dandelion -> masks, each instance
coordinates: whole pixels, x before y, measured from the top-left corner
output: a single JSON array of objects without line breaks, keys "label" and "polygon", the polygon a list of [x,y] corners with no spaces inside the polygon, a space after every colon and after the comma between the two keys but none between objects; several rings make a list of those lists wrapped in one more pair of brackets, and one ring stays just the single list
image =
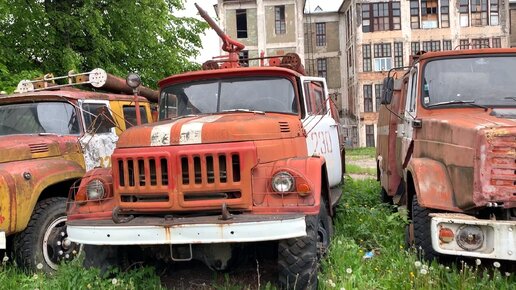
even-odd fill
[{"label": "dandelion", "polygon": [[410,272],[410,276],[411,280],[414,279],[414,273],[412,272]]},{"label": "dandelion", "polygon": [[493,265],[495,268],[499,268],[501,266],[499,262],[497,261],[496,260],[493,264]]},{"label": "dandelion", "polygon": [[423,269],[428,270],[429,269],[428,265],[424,264],[422,266]]},{"label": "dandelion", "polygon": [[420,271],[420,274],[425,275],[428,273],[428,270],[424,268],[423,267]]},{"label": "dandelion", "polygon": [[476,259],[475,262],[475,263],[477,266],[481,265],[481,260],[480,259]]},{"label": "dandelion", "polygon": [[113,278],[111,282],[112,282],[113,285],[117,285],[118,284],[118,280],[115,278]]},{"label": "dandelion", "polygon": [[508,277],[510,277],[511,273],[507,272],[505,272],[505,276]]},{"label": "dandelion", "polygon": [[447,265],[445,268],[446,270],[450,270],[450,269]]},{"label": "dandelion", "polygon": [[340,239],[339,241],[338,239],[337,244],[342,245],[342,241]]},{"label": "dandelion", "polygon": [[2,260],[2,261],[4,264],[8,262],[9,260],[8,256],[6,255],[5,255]]},{"label": "dandelion", "polygon": [[423,264],[419,261],[415,261],[414,264],[416,268],[420,268],[422,265]]},{"label": "dandelion", "polygon": [[398,246],[401,248],[399,249],[404,249],[404,246],[402,245]]},{"label": "dandelion", "polygon": [[346,271],[347,274],[351,274],[352,273],[352,269],[351,268],[347,268]]},{"label": "dandelion", "polygon": [[87,284],[87,288],[90,289],[92,288],[91,284]]},{"label": "dandelion", "polygon": [[35,280],[39,279],[38,278],[38,275],[36,274],[34,274],[32,278]]},{"label": "dandelion", "polygon": [[40,270],[43,268],[43,264],[42,263],[38,263],[36,267],[39,271]]}]

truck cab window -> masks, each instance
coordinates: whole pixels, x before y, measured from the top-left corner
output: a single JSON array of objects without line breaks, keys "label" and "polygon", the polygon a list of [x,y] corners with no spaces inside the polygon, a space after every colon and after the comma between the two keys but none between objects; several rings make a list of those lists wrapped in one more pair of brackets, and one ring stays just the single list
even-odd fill
[{"label": "truck cab window", "polygon": [[313,115],[321,115],[326,114],[327,110],[326,105],[326,100],[323,92],[323,88],[322,84],[318,82],[311,81],[304,83],[304,88],[306,96],[307,110],[308,114]]}]

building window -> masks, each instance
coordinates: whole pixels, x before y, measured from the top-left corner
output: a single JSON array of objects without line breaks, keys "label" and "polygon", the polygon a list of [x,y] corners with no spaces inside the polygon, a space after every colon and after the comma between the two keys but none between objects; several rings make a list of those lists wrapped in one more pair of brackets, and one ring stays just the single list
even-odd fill
[{"label": "building window", "polygon": [[319,58],[321,59],[317,59],[317,66],[318,76],[321,77],[326,78],[327,76],[327,59],[325,58]]},{"label": "building window", "polygon": [[285,13],[285,6],[283,5],[281,6],[275,6],[275,33],[278,34],[285,34],[286,32]]},{"label": "building window", "polygon": [[403,67],[403,43],[401,42],[395,42],[394,45],[394,67]]},{"label": "building window", "polygon": [[443,40],[443,50],[452,50],[452,41],[450,40]]},{"label": "building window", "polygon": [[391,44],[389,43],[380,43],[374,45],[374,71],[387,71],[391,69],[392,67],[392,57]]},{"label": "building window", "polygon": [[316,46],[325,46],[326,44],[326,23],[316,23]]},{"label": "building window", "polygon": [[492,38],[492,48],[501,48],[501,39],[499,38]]},{"label": "building window", "polygon": [[471,26],[487,26],[487,21],[488,17],[487,10],[487,0],[471,0]]},{"label": "building window", "polygon": [[459,46],[461,50],[465,49],[469,49],[470,44],[468,39],[462,39],[460,40],[460,44]]},{"label": "building window", "polygon": [[441,27],[444,28],[448,28],[449,26],[449,0],[441,0]]},{"label": "building window", "polygon": [[482,38],[478,39],[472,39],[472,48],[475,49],[485,48],[489,48],[489,39],[487,38]]},{"label": "building window", "polygon": [[374,130],[374,125],[366,125],[366,147],[375,147]]},{"label": "building window", "polygon": [[469,0],[460,0],[459,5],[460,21],[460,25],[461,27],[465,27],[469,26]]},{"label": "building window", "polygon": [[419,42],[411,42],[411,55],[415,55],[419,52],[421,51],[420,44]]},{"label": "building window", "polygon": [[410,2],[410,6],[411,24],[411,28],[413,29],[417,29],[420,27],[419,24],[419,0],[411,0]]},{"label": "building window", "polygon": [[424,41],[423,44],[423,50],[426,51],[440,51],[440,41]]},{"label": "building window", "polygon": [[491,0],[490,3],[490,25],[494,26],[499,25],[499,7],[498,0]]},{"label": "building window", "polygon": [[380,108],[381,104],[381,93],[383,86],[382,84],[375,84],[375,93],[376,111],[378,112]]},{"label": "building window", "polygon": [[372,112],[373,110],[372,91],[372,85],[363,85],[363,89],[364,107],[364,112]]},{"label": "building window", "polygon": [[438,1],[436,0],[421,0],[421,28],[437,28],[438,26]]},{"label": "building window", "polygon": [[236,18],[237,34],[237,38],[246,38],[248,37],[247,30],[247,13],[246,9],[237,9],[236,12]]},{"label": "building window", "polygon": [[366,44],[362,46],[363,54],[363,71],[366,72],[370,71],[372,70],[371,53],[371,46],[372,45]]},{"label": "building window", "polygon": [[244,67],[248,67],[249,65],[249,59],[248,61],[249,56],[249,52],[246,50],[244,50],[239,52],[239,61],[240,65]]},{"label": "building window", "polygon": [[388,2],[366,3],[362,4],[362,31],[365,32],[383,31],[394,30],[401,30],[401,24],[400,1],[395,1],[393,2]]}]

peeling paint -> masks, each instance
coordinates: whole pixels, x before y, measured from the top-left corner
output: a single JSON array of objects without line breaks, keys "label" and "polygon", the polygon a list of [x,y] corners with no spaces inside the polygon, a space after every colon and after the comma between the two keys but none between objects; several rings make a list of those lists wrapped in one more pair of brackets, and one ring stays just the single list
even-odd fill
[{"label": "peeling paint", "polygon": [[118,138],[115,134],[111,133],[107,134],[86,134],[80,138],[80,142],[83,149],[86,168],[86,172],[90,170],[97,167],[111,167],[111,156],[116,146],[116,142]]}]

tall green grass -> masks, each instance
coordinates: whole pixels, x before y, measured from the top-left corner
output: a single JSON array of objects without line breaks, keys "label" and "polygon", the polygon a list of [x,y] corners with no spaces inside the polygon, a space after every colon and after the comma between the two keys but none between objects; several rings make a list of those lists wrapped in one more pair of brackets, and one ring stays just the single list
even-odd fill
[{"label": "tall green grass", "polygon": [[346,149],[346,157],[355,157],[372,158],[374,159],[376,155],[376,148],[374,147],[362,147],[358,148],[354,148]]}]

